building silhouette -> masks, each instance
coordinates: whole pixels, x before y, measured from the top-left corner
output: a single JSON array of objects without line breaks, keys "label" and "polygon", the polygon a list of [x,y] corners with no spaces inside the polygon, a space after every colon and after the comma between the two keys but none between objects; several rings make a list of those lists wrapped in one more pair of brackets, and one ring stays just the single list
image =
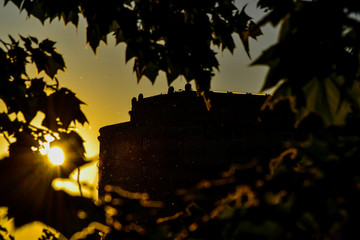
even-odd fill
[{"label": "building silhouette", "polygon": [[284,141],[292,138],[293,116],[287,111],[265,112],[260,109],[268,95],[262,94],[244,94],[228,92],[209,92],[211,108],[207,109],[204,99],[200,97],[187,85],[184,91],[176,91],[170,86],[168,93],[145,98],[140,94],[137,99],[132,98],[132,108],[130,112],[130,121],[100,128],[99,195],[104,195],[104,188],[107,184],[121,187],[126,190],[133,192],[146,192],[154,199],[165,199],[174,195],[175,189],[192,186],[202,179],[207,179],[219,176],[219,171],[227,169],[232,164],[248,162],[255,157],[271,156],[274,152],[278,153]]}]

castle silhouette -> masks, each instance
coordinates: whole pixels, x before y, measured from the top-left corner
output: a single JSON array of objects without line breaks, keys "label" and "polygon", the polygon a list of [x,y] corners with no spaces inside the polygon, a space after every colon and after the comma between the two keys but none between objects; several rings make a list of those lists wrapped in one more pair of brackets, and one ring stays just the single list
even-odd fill
[{"label": "castle silhouette", "polygon": [[102,127],[100,131],[99,196],[104,196],[104,187],[108,185],[119,186],[127,191],[136,192],[146,192],[154,199],[165,199],[174,196],[176,189],[192,186],[200,180],[219,177],[219,171],[228,169],[230,165],[246,163],[257,157],[270,157],[281,150],[284,142],[293,140],[293,114],[281,109],[277,111],[259,111],[269,94],[257,94],[226,92],[208,92],[211,106],[209,111],[203,99],[187,85],[184,91],[176,91],[170,86],[168,93],[145,98],[140,94],[137,99],[132,98],[132,108],[130,112],[130,121]]}]

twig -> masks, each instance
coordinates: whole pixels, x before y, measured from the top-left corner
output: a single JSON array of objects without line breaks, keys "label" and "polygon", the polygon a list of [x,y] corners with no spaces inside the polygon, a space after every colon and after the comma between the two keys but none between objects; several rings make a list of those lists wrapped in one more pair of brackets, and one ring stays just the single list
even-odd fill
[{"label": "twig", "polygon": [[76,168],[78,169],[77,182],[78,184],[81,197],[83,197],[82,189],[80,181],[80,167]]},{"label": "twig", "polygon": [[9,48],[7,47],[11,44],[9,44],[0,39],[0,41],[9,52]]}]

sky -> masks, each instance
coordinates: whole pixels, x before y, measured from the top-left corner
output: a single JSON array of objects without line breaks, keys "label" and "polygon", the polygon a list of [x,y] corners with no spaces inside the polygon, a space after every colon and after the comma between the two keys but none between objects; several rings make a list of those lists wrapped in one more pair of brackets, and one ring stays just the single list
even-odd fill
[{"label": "sky", "polygon": [[[131,120],[128,113],[131,108],[131,99],[141,93],[147,97],[167,92],[168,87],[165,74],[161,73],[154,85],[145,77],[138,83],[132,69],[132,60],[125,65],[125,45],[121,44],[116,46],[113,38],[108,36],[108,45],[102,43],[95,55],[86,43],[85,29],[86,25],[85,20],[81,18],[78,28],[70,24],[64,27],[64,23],[55,20],[49,24],[48,20],[43,26],[37,19],[27,17],[26,12],[21,12],[11,3],[4,7],[4,0],[0,0],[0,39],[7,41],[10,33],[16,40],[20,34],[24,36],[34,36],[41,40],[48,38],[57,42],[56,47],[58,52],[63,55],[66,65],[66,72],[60,72],[57,76],[60,82],[60,86],[68,88],[77,94],[77,97],[86,103],[82,108],[90,123],[78,127],[79,132],[85,141],[85,146],[88,158],[97,158],[99,151],[99,143],[97,138],[101,127]],[[218,58],[220,65],[220,71],[216,73],[211,83],[211,90],[259,93],[267,71],[267,67],[258,66],[250,67],[251,60],[247,56],[239,39],[235,38],[237,46],[233,55],[227,51],[218,53]],[[253,60],[257,58],[261,52],[277,40],[278,30],[268,25],[262,28],[264,35],[259,37],[257,41],[250,41],[250,52]],[[257,21],[261,17],[261,11],[256,6],[256,0],[238,0],[237,4],[240,10],[244,4],[248,4],[245,11]],[[180,77],[172,85],[176,90],[183,89],[186,83],[185,79]],[[8,151],[4,140],[0,138],[0,156]],[[95,165],[93,165],[88,175],[94,179],[92,175],[96,174]],[[194,83],[191,82],[194,90]]]}]

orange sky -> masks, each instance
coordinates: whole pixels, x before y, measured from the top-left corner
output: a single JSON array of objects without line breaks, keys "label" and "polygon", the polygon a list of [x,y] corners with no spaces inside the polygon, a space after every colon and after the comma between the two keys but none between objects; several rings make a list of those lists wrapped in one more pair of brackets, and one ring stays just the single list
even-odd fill
[{"label": "orange sky", "polygon": [[[132,71],[132,61],[125,65],[124,45],[114,46],[114,39],[109,35],[108,40],[108,47],[102,43],[95,56],[85,41],[85,21],[81,19],[78,29],[71,25],[64,26],[63,22],[53,21],[50,25],[48,21],[43,25],[36,19],[28,18],[24,12],[22,13],[11,3],[3,7],[4,0],[0,0],[0,39],[7,41],[10,33],[16,40],[19,34],[26,36],[30,35],[42,40],[48,38],[57,42],[56,46],[59,53],[63,54],[66,65],[66,71],[57,75],[61,85],[70,89],[87,105],[82,107],[90,123],[83,127],[79,126],[79,131],[86,142],[86,149],[88,157],[97,157],[99,151],[98,130],[104,126],[121,122],[129,121],[130,102],[132,97],[136,97],[141,93],[146,97],[167,92],[168,87],[164,74],[161,74],[154,85],[144,77],[138,85],[135,75]],[[213,79],[211,85],[212,90],[247,92],[259,92],[263,83],[267,67],[249,67],[250,60],[243,49],[239,39],[236,39],[238,46],[233,56],[229,52],[219,53],[220,70]],[[250,41],[250,48],[251,54],[254,60],[268,46],[275,42],[277,38],[277,30],[269,26],[262,29],[264,35],[256,41]],[[259,16],[255,6],[256,0],[240,1],[248,4],[247,13],[252,16]],[[173,84],[175,90],[184,89],[185,79],[179,78]],[[0,156],[6,152],[7,147],[4,140],[0,136]],[[95,165],[89,168],[88,180],[94,183]],[[0,113],[3,105],[0,101]],[[238,4],[240,8],[244,4]]]}]

